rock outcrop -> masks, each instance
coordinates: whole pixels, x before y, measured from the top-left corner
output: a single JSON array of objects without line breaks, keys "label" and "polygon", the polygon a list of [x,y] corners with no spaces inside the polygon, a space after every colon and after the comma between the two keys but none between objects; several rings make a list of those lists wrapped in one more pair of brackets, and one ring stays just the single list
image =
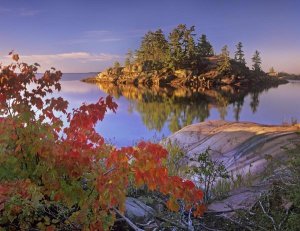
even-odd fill
[{"label": "rock outcrop", "polygon": [[285,148],[291,145],[291,141],[300,138],[300,137],[297,133],[300,129],[300,125],[288,126],[280,126],[262,125],[254,123],[246,122],[208,121],[202,123],[190,125],[171,135],[168,139],[184,148],[189,158],[203,152],[209,147],[211,151],[212,158],[223,161],[228,171],[239,173],[247,173],[250,171],[258,174],[262,172],[266,166],[268,158],[283,158],[286,156],[286,152]]},{"label": "rock outcrop", "polygon": [[[192,125],[185,127],[167,138],[173,143],[175,143],[184,149],[186,153],[186,159],[182,161],[187,165],[194,165],[195,163],[191,162],[189,158],[194,158],[208,148],[212,149],[210,153],[213,160],[222,161],[229,172],[234,176],[238,175],[243,176],[251,174],[253,181],[250,185],[241,187],[231,191],[226,199],[219,201],[215,201],[208,206],[209,210],[220,212],[242,209],[250,209],[257,201],[261,194],[267,191],[269,186],[277,176],[278,170],[282,168],[281,164],[287,159],[288,155],[286,150],[293,147],[294,143],[300,142],[300,124],[291,126],[264,125],[254,123],[246,122],[207,121],[202,123]],[[273,163],[277,163],[275,167]]]},{"label": "rock outcrop", "polygon": [[84,79],[83,81],[95,83],[96,82],[100,83],[107,82],[113,83],[116,85],[120,85],[133,84],[137,86],[151,86],[155,85],[160,87],[171,86],[176,88],[185,87],[189,87],[214,88],[220,86],[238,86],[236,87],[244,86],[249,87],[249,85],[254,85],[258,83],[268,86],[273,86],[285,83],[288,81],[278,78],[270,77],[263,72],[259,73],[254,73],[244,66],[232,60],[232,69],[230,73],[221,73],[218,69],[219,56],[214,56],[212,57],[208,57],[204,59],[202,65],[196,68],[176,69],[176,70],[166,67],[159,69],[151,69],[148,65],[137,63],[124,67],[112,67],[108,68],[93,78]]}]

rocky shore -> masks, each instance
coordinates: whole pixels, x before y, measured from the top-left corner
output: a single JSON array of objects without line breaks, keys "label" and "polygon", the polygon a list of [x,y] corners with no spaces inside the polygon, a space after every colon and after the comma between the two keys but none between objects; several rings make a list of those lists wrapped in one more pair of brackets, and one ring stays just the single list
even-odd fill
[{"label": "rocky shore", "polygon": [[268,75],[262,72],[257,75],[255,75],[251,72],[243,67],[236,63],[233,63],[231,72],[227,74],[221,74],[217,69],[218,57],[209,57],[204,69],[200,71],[198,70],[185,69],[173,70],[169,68],[164,68],[160,70],[151,70],[147,71],[143,66],[136,64],[129,67],[108,68],[94,77],[83,79],[82,82],[97,83],[112,83],[117,86],[124,85],[147,86],[147,87],[156,86],[163,87],[168,86],[176,88],[184,87],[195,88],[203,88],[207,89],[222,86],[247,87],[259,84],[267,87],[287,83],[287,80],[280,78]]}]

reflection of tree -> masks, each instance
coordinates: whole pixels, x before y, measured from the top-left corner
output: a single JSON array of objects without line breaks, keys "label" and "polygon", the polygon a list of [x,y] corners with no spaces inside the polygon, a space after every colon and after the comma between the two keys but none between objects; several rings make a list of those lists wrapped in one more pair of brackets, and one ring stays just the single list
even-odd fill
[{"label": "reflection of tree", "polygon": [[221,95],[217,95],[216,99],[217,101],[217,106],[219,113],[221,119],[224,120],[227,115],[227,108],[229,103],[228,98]]},{"label": "reflection of tree", "polygon": [[237,123],[240,119],[240,115],[244,102],[244,97],[240,97],[237,101],[233,103],[234,117],[236,122],[237,120]]},{"label": "reflection of tree", "polygon": [[254,93],[250,93],[251,100],[250,105],[251,108],[253,113],[255,113],[257,110],[259,103],[259,92],[252,92]]},{"label": "reflection of tree", "polygon": [[[244,103],[244,99],[247,94],[249,94],[249,90],[235,89],[231,87],[223,87],[219,89],[202,91],[200,90],[196,91],[185,88],[176,89],[172,88],[161,88],[157,86],[154,86],[150,89],[146,87],[137,87],[133,85],[121,85],[117,87],[113,84],[108,83],[98,85],[101,90],[118,98],[122,96],[126,97],[129,102],[129,112],[136,110],[141,116],[143,122],[147,127],[149,129],[154,129],[158,131],[162,130],[164,126],[167,126],[171,132],[175,132],[183,127],[196,122],[201,122],[208,118],[210,113],[210,109],[214,107],[218,109],[221,119],[225,119],[227,115],[227,110],[229,105],[233,104],[234,117],[236,121],[239,121],[242,108]],[[250,93],[251,99],[250,105],[252,109],[253,113],[255,113],[259,104],[259,94],[267,88],[257,87],[254,92]]]},{"label": "reflection of tree", "polygon": [[144,124],[150,129],[155,129],[160,131],[166,123],[172,133],[194,122],[200,122],[205,120],[209,115],[208,102],[203,99],[198,98],[198,101],[192,102],[183,98],[171,97],[163,97],[158,100],[156,96],[151,102],[148,96],[146,101],[136,101],[136,110],[141,114]]}]

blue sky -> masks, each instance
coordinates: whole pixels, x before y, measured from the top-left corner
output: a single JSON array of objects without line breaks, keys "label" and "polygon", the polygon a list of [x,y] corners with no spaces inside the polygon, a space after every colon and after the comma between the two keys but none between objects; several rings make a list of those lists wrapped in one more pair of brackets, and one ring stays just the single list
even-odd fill
[{"label": "blue sky", "polygon": [[30,62],[39,62],[42,66],[42,70],[55,66],[65,72],[78,72],[101,71],[116,60],[122,61],[128,49],[135,50],[138,46],[141,38],[146,31],[162,28],[167,35],[179,22],[190,26],[195,24],[198,35],[205,33],[218,54],[223,45],[228,44],[232,56],[237,42],[242,41],[248,64],[252,65],[250,59],[256,49],[261,52],[263,67],[266,71],[273,65],[277,71],[287,71],[300,74],[300,0],[206,0],[187,0],[183,1],[167,0],[154,0],[150,1],[134,0],[37,0],[0,0],[0,61],[7,62],[7,53],[12,49],[19,53],[23,61]]}]

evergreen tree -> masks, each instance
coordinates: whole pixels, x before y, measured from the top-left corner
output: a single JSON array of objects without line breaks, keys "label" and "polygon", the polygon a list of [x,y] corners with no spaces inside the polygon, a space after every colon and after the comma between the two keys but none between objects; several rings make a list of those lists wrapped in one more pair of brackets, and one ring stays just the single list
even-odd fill
[{"label": "evergreen tree", "polygon": [[131,63],[129,58],[125,58],[125,62],[124,63],[125,67],[129,67],[131,64]]},{"label": "evergreen tree", "polygon": [[195,31],[195,27],[193,26],[184,31],[184,37],[183,42],[184,54],[185,62],[183,62],[184,66],[188,66],[193,63],[196,58],[196,47],[194,39],[195,34],[193,32]]},{"label": "evergreen tree", "polygon": [[169,35],[169,44],[170,48],[169,53],[169,58],[170,66],[175,69],[177,69],[180,63],[183,58],[183,52],[181,42],[183,35],[181,27],[179,27],[180,25],[177,28],[173,29],[173,30]]},{"label": "evergreen tree", "polygon": [[252,58],[253,66],[252,64],[252,69],[256,72],[260,72],[261,70],[261,62],[262,64],[261,60],[260,53],[256,50]]},{"label": "evergreen tree", "polygon": [[177,69],[182,68],[186,68],[190,67],[195,59],[196,55],[196,48],[195,44],[194,39],[195,34],[193,33],[195,30],[194,26],[188,28],[183,24],[179,24],[169,35],[169,62],[172,68]]},{"label": "evergreen tree", "polygon": [[209,57],[214,55],[213,47],[212,46],[208,40],[207,41],[207,36],[204,34],[202,34],[197,45],[197,53],[198,57]]},{"label": "evergreen tree", "polygon": [[241,42],[239,42],[236,46],[237,49],[235,53],[235,60],[240,63],[245,64],[246,64],[244,56],[244,54],[243,49],[242,51],[243,46]]},{"label": "evergreen tree", "polygon": [[269,73],[275,73],[275,71],[274,67],[271,67],[269,71]]},{"label": "evergreen tree", "polygon": [[231,70],[231,66],[229,52],[228,47],[226,44],[222,49],[222,51],[219,63],[218,64],[219,68],[218,66],[218,71],[223,74],[226,74],[230,72]]},{"label": "evergreen tree", "polygon": [[133,58],[134,60],[134,56],[132,51],[130,50],[128,50],[127,54],[126,52],[125,65],[126,67],[130,67],[130,65],[134,62]]},{"label": "evergreen tree", "polygon": [[158,69],[162,68],[167,60],[168,51],[169,47],[168,42],[165,37],[161,29],[158,30],[154,32],[150,31],[142,38],[142,41],[140,47],[137,51],[136,53],[137,57],[137,61],[141,63],[141,64],[150,65],[150,68],[157,69]]},{"label": "evergreen tree", "polygon": [[117,61],[115,61],[114,64],[113,68],[114,67],[115,68],[119,68],[121,66],[119,62]]}]

